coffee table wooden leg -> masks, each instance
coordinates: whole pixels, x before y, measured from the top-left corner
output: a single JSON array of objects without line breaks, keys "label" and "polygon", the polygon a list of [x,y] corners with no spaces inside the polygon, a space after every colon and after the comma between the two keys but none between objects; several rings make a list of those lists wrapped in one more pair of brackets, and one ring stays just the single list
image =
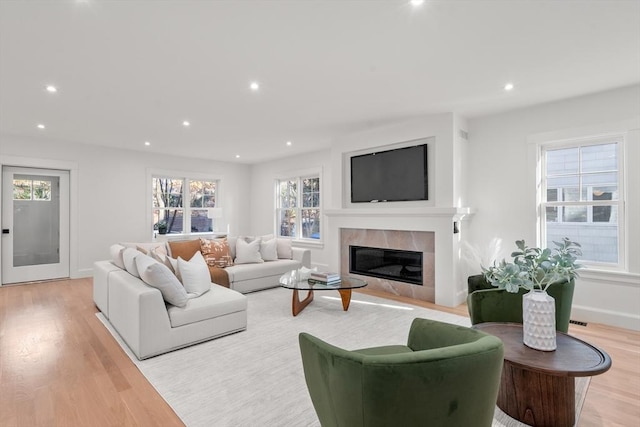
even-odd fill
[{"label": "coffee table wooden leg", "polygon": [[301,312],[313,299],[313,291],[309,290],[307,295],[305,299],[301,301],[299,298],[299,294],[297,289],[293,289],[292,306],[292,313],[294,317]]},{"label": "coffee table wooden leg", "polygon": [[500,387],[497,402],[498,407],[511,417],[527,424],[543,427],[569,427],[575,424],[575,382],[573,377],[566,377],[556,376],[525,370],[506,361],[504,363]]},{"label": "coffee table wooden leg", "polygon": [[347,311],[349,307],[351,298],[352,290],[350,289],[340,289],[338,290],[341,296],[343,308],[344,311]]}]

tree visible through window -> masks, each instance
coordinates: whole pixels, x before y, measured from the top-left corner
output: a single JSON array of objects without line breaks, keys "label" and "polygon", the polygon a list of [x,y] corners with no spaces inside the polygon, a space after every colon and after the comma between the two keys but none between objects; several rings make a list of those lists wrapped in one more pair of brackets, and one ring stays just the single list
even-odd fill
[{"label": "tree visible through window", "polygon": [[561,147],[549,146],[542,147],[543,179],[542,224],[544,243],[549,246],[555,241],[560,241],[564,236],[581,243],[584,261],[617,264],[621,263],[620,226],[620,217],[622,213],[621,184],[621,176],[619,166],[622,162],[618,139],[585,143],[577,143]]},{"label": "tree visible through window", "polygon": [[[196,180],[183,178],[159,177],[152,177],[153,208],[153,220],[154,230],[165,228],[167,233],[206,232],[213,231],[215,226],[212,211],[216,206],[216,197],[217,181]],[[184,200],[188,201],[185,206]]]},{"label": "tree visible through window", "polygon": [[276,217],[278,222],[278,228],[277,233],[279,236],[305,239],[320,239],[320,178],[316,176],[310,177],[301,177],[279,180],[276,186],[278,196],[277,201]]}]

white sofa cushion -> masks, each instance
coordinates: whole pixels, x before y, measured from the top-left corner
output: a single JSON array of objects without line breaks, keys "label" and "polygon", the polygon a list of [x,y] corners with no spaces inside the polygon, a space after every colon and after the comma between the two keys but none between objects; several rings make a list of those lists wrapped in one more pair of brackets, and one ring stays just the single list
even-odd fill
[{"label": "white sofa cushion", "polygon": [[238,237],[236,244],[236,257],[234,261],[235,264],[258,263],[262,263],[263,260],[260,254],[260,249],[261,239],[257,238],[248,242],[243,238]]},{"label": "white sofa cushion", "polygon": [[167,306],[167,309],[172,327],[177,327],[205,320],[227,315],[230,313],[245,311],[247,308],[247,301],[246,297],[238,292],[214,284],[210,284],[210,291],[197,298],[189,299],[184,307]]},{"label": "white sofa cushion", "polygon": [[293,259],[292,252],[292,240],[285,238],[277,238],[277,257],[280,259]]},{"label": "white sofa cushion", "polygon": [[127,248],[122,252],[123,256],[123,260],[125,267],[126,271],[135,277],[140,278],[140,275],[135,261],[138,256],[145,255],[133,248]]},{"label": "white sofa cushion", "polygon": [[277,248],[277,241],[275,237],[271,239],[267,240],[262,239],[260,245],[260,252],[261,258],[265,261],[274,261],[278,259]]},{"label": "white sofa cushion", "polygon": [[237,264],[233,266],[225,268],[229,276],[230,282],[238,282],[265,277],[278,276],[294,269],[298,269],[300,266],[300,262],[293,260],[279,260],[275,261],[270,261],[259,264]]},{"label": "white sofa cushion", "polygon": [[124,262],[123,253],[126,248],[122,245],[118,244],[114,244],[110,246],[110,253],[112,262],[118,267],[122,269],[126,269]]},{"label": "white sofa cushion", "polygon": [[165,242],[120,242],[119,244],[128,248],[136,249],[141,252],[148,255],[150,251],[153,250],[167,254],[167,246]]},{"label": "white sofa cushion", "polygon": [[175,306],[182,307],[186,305],[188,298],[187,292],[174,274],[169,269],[169,268],[146,255],[140,254],[135,259],[141,279],[148,285],[158,289],[161,293],[163,298],[166,302]]},{"label": "white sofa cushion", "polygon": [[211,280],[209,270],[206,262],[201,252],[197,251],[189,261],[186,261],[179,257],[177,263],[179,275],[183,285],[190,297],[200,296],[210,290]]}]

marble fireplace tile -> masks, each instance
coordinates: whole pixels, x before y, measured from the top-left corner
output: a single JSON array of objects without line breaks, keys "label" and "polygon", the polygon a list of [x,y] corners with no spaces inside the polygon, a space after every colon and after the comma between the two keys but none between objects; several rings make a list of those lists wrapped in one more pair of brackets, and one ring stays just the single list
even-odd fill
[{"label": "marble fireplace tile", "polygon": [[362,229],[351,229],[343,228],[340,232],[340,254],[341,266],[340,270],[342,274],[349,274],[349,245],[377,247],[391,249],[417,251],[423,253],[423,285],[421,286],[391,280],[353,274],[353,276],[360,277],[367,281],[369,288],[386,292],[393,294],[430,302],[435,302],[435,232]]}]

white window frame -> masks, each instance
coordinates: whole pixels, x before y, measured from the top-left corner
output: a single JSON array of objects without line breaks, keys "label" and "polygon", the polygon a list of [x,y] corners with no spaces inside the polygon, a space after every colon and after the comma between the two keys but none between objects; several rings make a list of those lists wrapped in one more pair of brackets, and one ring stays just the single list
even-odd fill
[{"label": "white window frame", "polygon": [[[290,238],[294,241],[311,246],[316,245],[321,245],[323,241],[324,231],[323,198],[323,178],[320,170],[313,169],[293,172],[277,176],[274,181],[274,235],[281,237]],[[294,209],[296,210],[296,235],[291,237],[285,236],[280,236],[280,212],[281,208],[280,203],[279,186],[280,182],[287,180],[296,180],[299,191],[297,205]],[[302,217],[301,212],[306,209],[318,209],[320,218],[319,239],[309,238],[302,237]],[[301,206],[302,187],[303,189],[302,181],[308,178],[319,178],[319,206],[310,208],[304,208]]]},{"label": "white window frame", "polygon": [[[219,233],[216,229],[222,222],[222,209],[220,206],[220,200],[221,177],[204,174],[192,173],[164,170],[147,170],[147,194],[151,197],[148,197],[148,206],[147,210],[149,217],[148,227],[151,231],[154,239],[158,237],[159,233],[154,228],[153,212],[155,208],[153,205],[153,191],[152,180],[155,178],[164,178],[179,179],[183,181],[182,189],[183,205],[185,200],[189,201],[189,181],[207,181],[216,183],[216,202],[214,208],[192,208],[188,205],[177,209],[183,209],[183,216],[182,233],[176,233],[166,234],[167,238],[171,238],[190,235],[209,235]],[[214,219],[213,224],[214,231],[200,232],[190,232],[191,209],[200,210],[208,210],[210,217]]]},{"label": "white window frame", "polygon": [[[546,213],[546,208],[551,207],[613,205],[617,206],[618,254],[618,263],[607,263],[581,259],[581,263],[588,267],[600,270],[627,271],[626,230],[625,199],[626,200],[624,167],[625,163],[625,135],[620,133],[590,137],[576,138],[559,141],[540,142],[537,148],[539,184],[537,193],[538,221],[538,241],[541,247],[547,247],[551,242],[546,241],[547,230]],[[547,201],[547,195],[545,154],[549,150],[584,147],[594,145],[612,144],[617,143],[617,162],[618,166],[617,177],[618,199],[602,201],[592,200],[568,201]],[[592,210],[587,211],[588,218],[586,224],[592,224]],[[561,215],[560,209],[557,215]],[[578,174],[581,179],[582,174]]]}]

